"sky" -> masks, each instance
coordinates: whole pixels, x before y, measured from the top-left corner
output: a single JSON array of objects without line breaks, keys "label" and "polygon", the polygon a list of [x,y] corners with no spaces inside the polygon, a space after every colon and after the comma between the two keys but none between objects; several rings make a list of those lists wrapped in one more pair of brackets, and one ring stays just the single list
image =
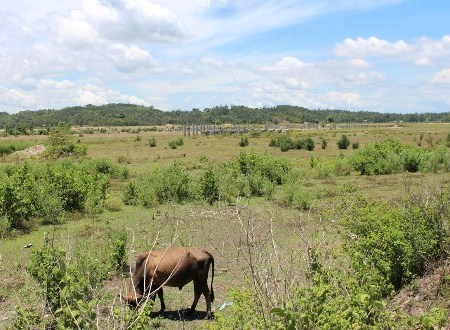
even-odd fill
[{"label": "sky", "polygon": [[223,105],[243,105],[253,107],[269,107],[282,104],[300,106],[312,109],[337,109],[403,113],[450,112],[450,1],[444,0],[124,0],[0,0],[0,111],[15,113],[25,110],[54,109],[86,104],[129,103],[150,106],[164,110],[187,110]]}]

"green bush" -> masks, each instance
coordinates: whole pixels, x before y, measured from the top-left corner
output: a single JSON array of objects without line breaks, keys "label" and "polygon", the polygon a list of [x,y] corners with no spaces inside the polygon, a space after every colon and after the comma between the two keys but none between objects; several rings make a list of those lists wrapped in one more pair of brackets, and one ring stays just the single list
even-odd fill
[{"label": "green bush", "polygon": [[239,142],[239,146],[241,147],[245,147],[249,145],[249,141],[247,137],[242,137]]},{"label": "green bush", "polygon": [[281,184],[284,177],[292,170],[292,165],[289,160],[282,158],[276,158],[264,153],[255,153],[253,150],[248,152],[241,152],[234,161],[238,165],[240,172],[246,176],[257,175],[266,178],[271,182],[277,184]]},{"label": "green bush", "polygon": [[[69,329],[78,328],[90,328],[95,327],[95,320],[97,319],[96,308],[99,300],[91,296],[94,287],[105,278],[106,273],[101,260],[94,260],[92,256],[86,257],[85,251],[82,252],[82,258],[78,257],[76,262],[69,263],[64,250],[54,247],[46,238],[43,247],[32,251],[31,262],[27,269],[29,274],[37,281],[41,288],[46,310],[50,312],[51,317],[47,322],[51,323],[51,328]],[[20,324],[26,321],[30,322],[29,317],[36,323],[36,315],[29,313],[19,313],[15,323]]]},{"label": "green bush", "polygon": [[250,189],[248,179],[241,171],[238,164],[235,162],[228,162],[221,165],[218,171],[218,187],[220,199],[230,204],[234,204],[238,198],[243,197],[250,197]]},{"label": "green bush", "polygon": [[296,149],[304,149],[309,151],[313,151],[315,147],[315,145],[314,140],[310,137],[306,137],[308,138],[301,139],[297,141],[293,144],[293,148]]},{"label": "green bush", "polygon": [[294,143],[290,137],[286,135],[282,135],[276,138],[272,138],[269,144],[270,147],[279,147],[281,151],[285,152],[293,148],[294,147]]},{"label": "green bush", "polygon": [[210,165],[200,178],[200,186],[202,198],[208,202],[209,204],[213,204],[215,201],[219,200],[219,190],[218,179],[216,174],[213,169]]},{"label": "green bush", "polygon": [[27,141],[5,141],[0,144],[0,156],[8,155],[17,151],[25,149],[32,146],[32,143]]},{"label": "green bush", "polygon": [[339,149],[347,149],[350,144],[350,140],[348,138],[346,134],[342,135],[340,139],[338,140],[337,144]]},{"label": "green bush", "polygon": [[6,175],[0,183],[0,215],[6,218],[9,224],[9,228],[26,231],[31,229],[34,223],[40,222],[44,224],[57,224],[63,221],[67,213],[78,212],[84,212],[97,213],[102,211],[109,187],[109,180],[107,176],[98,173],[92,174],[86,173],[83,168],[71,161],[67,161],[54,164],[25,164],[16,168],[5,168]]},{"label": "green bush", "polygon": [[190,185],[191,181],[187,173],[181,168],[179,164],[176,162],[164,168],[157,168],[151,172],[145,174],[136,182],[129,183],[125,186],[122,199],[126,205],[135,205],[139,204],[148,207],[152,207],[158,204],[162,204],[170,202],[177,203],[182,203],[190,200],[192,196]]},{"label": "green bush", "polygon": [[128,233],[123,230],[119,231],[110,231],[107,233],[107,237],[109,253],[109,257],[110,269],[121,272],[126,268],[128,259],[127,249]]},{"label": "green bush", "polygon": [[8,221],[10,229],[24,230],[27,231],[31,229],[32,225],[32,221],[36,216],[39,210],[38,189],[35,179],[28,164],[26,164],[16,169],[12,170],[8,177],[0,182],[0,216],[4,216]]},{"label": "green bush", "polygon": [[74,156],[75,157],[81,157],[87,155],[87,146],[79,143],[74,143],[70,135],[70,126],[60,126],[58,127],[52,128],[48,136],[46,144],[47,144],[47,148],[46,155],[51,158],[57,158]]},{"label": "green bush", "polygon": [[168,142],[169,146],[173,149],[177,149],[177,147],[182,146],[184,143],[183,138],[179,137],[180,138],[176,138],[176,139]]},{"label": "green bush", "polygon": [[425,158],[425,151],[417,147],[406,144],[394,139],[390,139],[388,140],[367,144],[363,149],[359,149],[350,156],[350,161],[355,169],[363,175],[373,175],[397,173],[403,171],[417,172],[423,165],[423,161]]},{"label": "green bush", "polygon": [[411,200],[403,202],[403,207],[391,207],[382,203],[359,199],[355,204],[345,206],[346,211],[343,221],[346,228],[357,238],[348,240],[346,246],[349,253],[356,265],[365,263],[381,274],[387,283],[397,290],[407,284],[417,275],[423,274],[426,264],[434,260],[448,256],[449,251],[450,217],[449,213],[450,205],[450,199],[448,194],[443,192],[431,194],[427,192],[422,196],[415,196]]},{"label": "green bush", "polygon": [[156,138],[154,137],[150,137],[148,141],[149,142],[149,146],[152,147],[156,147],[157,143]]},{"label": "green bush", "polygon": [[125,185],[122,196],[122,201],[123,201],[125,205],[137,205],[138,203],[138,197],[139,199],[138,193],[135,182],[129,182]]}]

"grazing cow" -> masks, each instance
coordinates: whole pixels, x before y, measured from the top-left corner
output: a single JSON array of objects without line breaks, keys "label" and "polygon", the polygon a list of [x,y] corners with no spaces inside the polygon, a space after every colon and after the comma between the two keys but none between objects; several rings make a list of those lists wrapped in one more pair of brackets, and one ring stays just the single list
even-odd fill
[{"label": "grazing cow", "polygon": [[[207,308],[207,317],[211,319],[211,303],[214,299],[213,285],[214,273],[214,259],[211,253],[201,248],[189,247],[174,247],[164,250],[158,250],[142,253],[137,257],[136,266],[127,295],[125,299],[130,306],[136,307],[147,294],[154,300],[157,293],[161,304],[161,312],[165,311],[165,305],[163,295],[163,286],[177,287],[181,290],[183,286],[192,281],[194,282],[194,299],[188,314],[190,314],[194,312],[202,292],[206,300]],[[207,282],[210,265],[212,265],[212,270],[211,289],[208,288]]]}]

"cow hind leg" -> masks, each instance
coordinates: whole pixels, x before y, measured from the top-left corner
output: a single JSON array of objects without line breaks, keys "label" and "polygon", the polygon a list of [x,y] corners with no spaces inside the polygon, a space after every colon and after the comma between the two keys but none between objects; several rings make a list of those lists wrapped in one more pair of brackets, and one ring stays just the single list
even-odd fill
[{"label": "cow hind leg", "polygon": [[202,287],[200,283],[196,281],[194,281],[194,299],[190,309],[187,313],[191,314],[196,311],[195,310],[200,297],[202,293]]},{"label": "cow hind leg", "polygon": [[211,301],[212,301],[211,297],[211,293],[206,282],[202,285],[202,292],[205,298],[207,307],[207,311],[206,318],[210,319],[212,318],[211,309]]}]

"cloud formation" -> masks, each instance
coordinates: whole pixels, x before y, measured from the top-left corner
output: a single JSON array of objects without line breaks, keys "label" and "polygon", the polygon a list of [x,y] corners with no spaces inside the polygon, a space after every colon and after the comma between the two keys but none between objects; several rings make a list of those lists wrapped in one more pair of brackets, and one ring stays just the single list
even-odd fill
[{"label": "cloud formation", "polygon": [[[55,108],[76,105],[126,102],[149,105],[165,109],[186,109],[224,104],[241,104],[251,106],[269,106],[279,104],[291,104],[315,108],[333,107],[362,110],[399,111],[399,105],[409,104],[409,108],[400,111],[442,111],[442,107],[449,104],[443,96],[450,81],[450,35],[444,33],[393,38],[382,34],[366,33],[358,28],[353,30],[360,35],[337,34],[332,40],[322,40],[312,33],[296,35],[303,27],[330,29],[326,24],[313,22],[345,14],[342,24],[349,18],[370,14],[373,9],[392,10],[408,4],[408,0],[316,0],[267,0],[195,0],[191,1],[171,0],[20,0],[16,1],[0,0],[0,111],[15,112],[28,109]],[[312,39],[317,43],[313,46],[306,46]]]}]

